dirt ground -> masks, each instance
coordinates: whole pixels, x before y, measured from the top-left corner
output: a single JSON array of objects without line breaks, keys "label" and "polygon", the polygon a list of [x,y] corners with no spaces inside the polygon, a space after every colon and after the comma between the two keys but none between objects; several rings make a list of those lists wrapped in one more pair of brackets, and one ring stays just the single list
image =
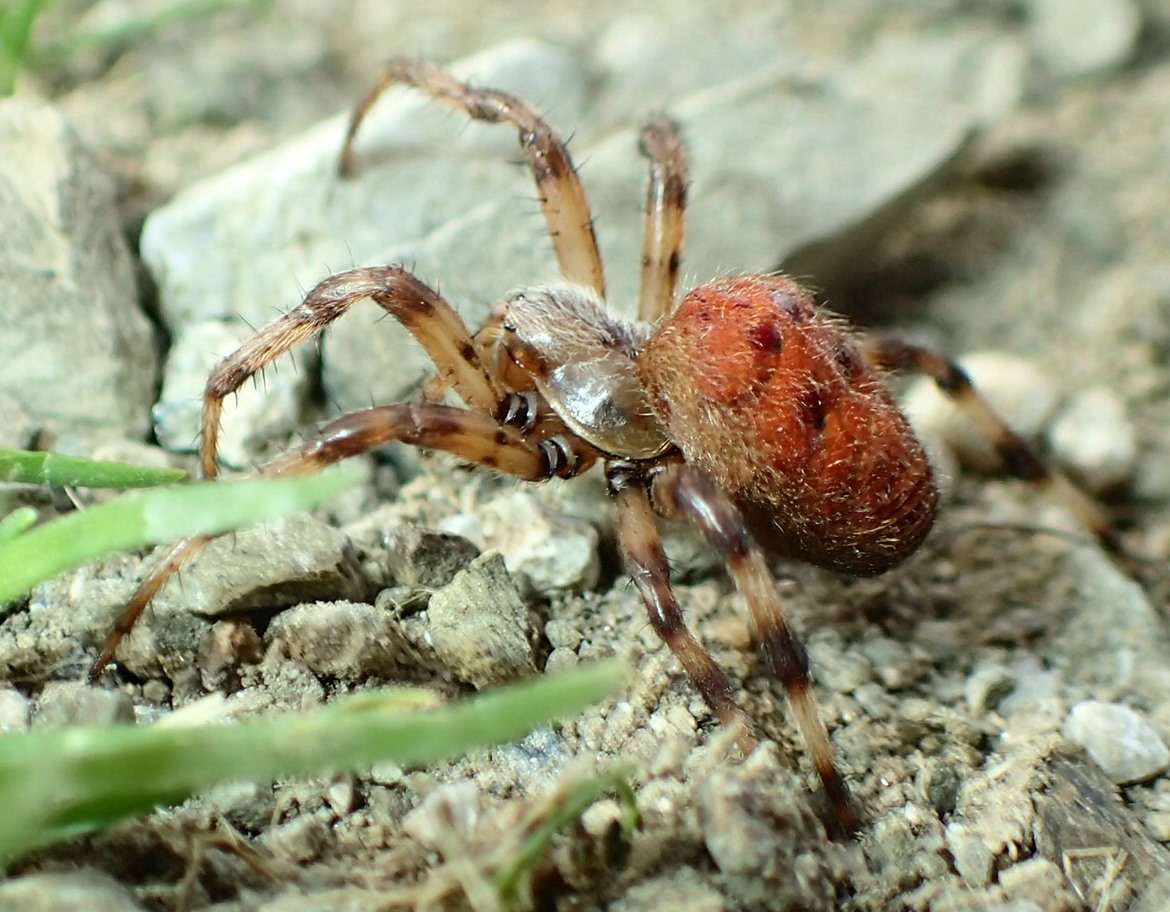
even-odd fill
[{"label": "dirt ground", "polygon": [[[1102,741],[1128,746],[1127,734],[1072,735],[1072,708],[1094,701],[1135,711],[1148,745],[1170,739],[1166,562],[1170,554],[1170,274],[1164,257],[1170,233],[1170,4],[1100,4],[1101,16],[1141,19],[1130,43],[1052,21],[1051,4],[800,0],[763,6],[740,0],[709,13],[654,2],[633,13],[622,3],[415,4],[273,0],[204,16],[44,68],[19,87],[54,99],[116,180],[121,217],[133,245],[146,215],[183,189],[353,106],[385,59],[401,53],[449,61],[514,38],[540,38],[588,61],[655,60],[669,86],[671,68],[706,67],[702,35],[720,35],[766,56],[769,43],[802,49],[827,72],[844,71],[875,40],[905,41],[906,54],[940,36],[990,32],[1016,42],[1026,62],[1019,96],[976,136],[946,175],[926,181],[881,232],[812,280],[831,305],[864,327],[903,333],[956,354],[995,349],[1026,360],[1058,403],[1036,429],[1042,447],[1074,473],[1121,465],[1095,484],[1139,561],[1123,567],[1109,558],[1041,491],[993,472],[955,468],[936,530],[911,560],[877,579],[844,579],[792,562],[774,566],[785,604],[810,648],[817,698],[864,822],[856,839],[831,838],[810,766],[779,686],[758,663],[738,597],[715,558],[682,534],[671,539],[678,594],[691,624],[741,689],[738,697],[767,743],[742,759],[649,626],[638,596],[621,573],[603,490],[594,478],[542,491],[536,501],[558,521],[585,518],[598,530],[595,565],[576,586],[525,589],[528,634],[539,671],[619,653],[638,671],[617,701],[514,745],[429,770],[374,769],[369,775],[232,787],[21,861],[9,877],[34,877],[48,908],[67,908],[64,884],[84,870],[91,900],[112,908],[213,909],[218,912],[496,907],[486,881],[515,842],[519,820],[591,770],[630,763],[641,824],[630,834],[618,828],[619,802],[602,798],[559,840],[535,880],[534,908],[634,910],[1170,910],[1170,779],[1157,767],[1129,782],[1086,755]],[[367,564],[384,559],[386,544],[369,532],[405,521],[481,533],[485,503],[498,515],[503,485],[435,458],[387,458],[371,469],[371,485],[329,513]],[[279,663],[273,650],[229,684],[263,693],[273,709],[330,698],[355,684]],[[207,679],[165,666],[116,683],[148,717],[201,695]],[[105,2],[50,9],[40,39],[123,16],[135,4]],[[140,560],[120,557],[93,574],[104,598],[139,572]],[[451,694],[465,691],[439,661],[400,674]],[[1117,424],[1096,425],[1080,412],[1091,390],[1122,409]],[[590,111],[590,126],[627,122],[670,100],[651,98],[631,112]],[[266,874],[205,834],[234,832],[253,848]],[[1021,400],[1045,394],[1006,369],[987,378]],[[46,682],[24,674],[18,687],[35,702]],[[158,305],[144,280],[143,302],[157,320]],[[787,265],[809,275],[810,259]]]}]

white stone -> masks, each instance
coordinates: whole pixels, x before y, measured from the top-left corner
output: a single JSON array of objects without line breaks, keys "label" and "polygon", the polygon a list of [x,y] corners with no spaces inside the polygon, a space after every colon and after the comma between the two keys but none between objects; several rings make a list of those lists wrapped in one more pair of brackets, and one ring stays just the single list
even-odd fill
[{"label": "white stone", "polygon": [[1064,727],[1064,736],[1084,747],[1088,754],[1117,785],[1124,785],[1147,781],[1164,772],[1170,765],[1170,750],[1146,720],[1131,709],[1122,705],[1097,701],[1084,701],[1071,708]]},{"label": "white stone", "polygon": [[1077,480],[1093,491],[1105,491],[1127,482],[1135,472],[1138,447],[1136,429],[1128,417],[1124,402],[1111,388],[1096,385],[1079,392],[1068,401],[1056,416],[1048,433],[1051,450],[1057,462],[1072,473]]},{"label": "white stone", "polygon": [[1033,45],[1041,60],[1052,73],[1059,76],[1080,76],[1113,70],[1125,64],[1133,55],[1141,28],[1141,11],[1131,0],[1029,0],[1028,5],[1030,33]]}]

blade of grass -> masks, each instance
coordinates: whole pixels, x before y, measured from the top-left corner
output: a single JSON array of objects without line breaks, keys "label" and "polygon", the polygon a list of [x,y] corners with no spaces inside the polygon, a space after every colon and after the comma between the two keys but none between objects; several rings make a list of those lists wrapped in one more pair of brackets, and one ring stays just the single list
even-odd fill
[{"label": "blade of grass", "polygon": [[46,523],[0,545],[0,606],[46,579],[110,553],[220,531],[310,508],[356,482],[362,474],[358,466],[343,466],[305,478],[267,479],[205,483],[125,495],[100,505]]},{"label": "blade of grass", "polygon": [[[564,674],[523,682],[438,710],[408,713],[380,709],[373,694],[359,695],[356,709],[345,699],[316,712],[253,723],[182,728],[136,727],[80,728],[0,738],[0,862],[40,845],[98,828],[130,814],[144,812],[161,802],[174,802],[217,782],[359,769],[382,759],[413,766],[464,753],[472,748],[517,739],[544,722],[573,714],[614,690],[625,677],[621,664],[612,660]],[[402,702],[391,692],[389,705],[400,707]]]},{"label": "blade of grass", "polygon": [[268,0],[180,0],[125,16],[105,25],[78,31],[54,42],[40,50],[35,49],[31,55],[36,66],[59,63],[89,49],[131,44],[162,28],[209,16],[224,10],[254,8],[268,3]]},{"label": "blade of grass", "polygon": [[520,847],[514,859],[495,878],[496,891],[505,910],[517,906],[524,881],[548,851],[554,837],[576,821],[594,802],[607,793],[616,792],[621,797],[624,812],[620,826],[629,834],[637,825],[638,817],[636,798],[628,780],[633,774],[633,767],[618,767],[591,778],[574,783],[566,793],[560,796],[545,818],[536,825]]},{"label": "blade of grass", "polygon": [[22,533],[31,527],[37,520],[37,511],[30,507],[20,507],[0,518],[0,544]]},{"label": "blade of grass", "polygon": [[0,10],[0,98],[13,93],[17,75],[23,67],[29,54],[29,45],[34,22],[47,4],[47,0],[8,0]]},{"label": "blade of grass", "polygon": [[0,481],[61,486],[120,489],[166,485],[184,480],[188,476],[184,470],[151,468],[63,455],[54,453],[0,449]]}]

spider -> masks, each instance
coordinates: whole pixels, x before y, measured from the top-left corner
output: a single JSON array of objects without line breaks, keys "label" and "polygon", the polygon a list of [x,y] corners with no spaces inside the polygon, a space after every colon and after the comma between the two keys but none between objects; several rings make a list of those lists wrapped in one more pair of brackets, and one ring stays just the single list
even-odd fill
[{"label": "spider", "polygon": [[[717,718],[734,729],[745,753],[755,744],[751,725],[735,701],[735,687],[684,622],[656,521],[658,517],[687,521],[720,553],[746,603],[765,665],[781,683],[840,827],[853,832],[859,823],[813,698],[807,654],[785,615],[767,560],[784,555],[847,574],[876,575],[906,559],[920,545],[935,520],[938,496],[929,460],[883,381],[884,370],[909,369],[925,373],[975,419],[993,442],[1009,473],[1053,490],[1112,552],[1121,551],[1117,534],[1094,503],[1038,457],[984,402],[959,366],[931,350],[896,340],[864,340],[817,306],[808,291],[791,278],[775,274],[724,277],[677,297],[689,170],[678,127],[664,116],[651,119],[640,132],[640,151],[650,162],[637,320],[625,321],[606,312],[604,274],[586,195],[564,144],[532,107],[506,92],[471,87],[438,66],[402,58],[391,63],[350,119],[340,160],[341,174],[353,172],[353,142],[366,113],[387,88],[402,83],[479,121],[514,126],[533,176],[563,282],[514,290],[474,333],[441,296],[399,265],[360,267],[327,278],[310,291],[303,303],[262,330],[214,369],[205,388],[201,429],[201,470],[208,480],[217,476],[217,440],[223,401],[251,377],[329,325],[360,300],[371,299],[408,330],[434,361],[440,386],[456,393],[464,407],[437,403],[434,384],[425,400],[370,408],[336,419],[259,470],[268,476],[304,474],[395,441],[449,454],[532,483],[576,476],[600,462],[617,512],[619,551],[653,625]],[[140,585],[90,671],[96,681],[133,623],[165,582],[211,538],[180,541]]]}]

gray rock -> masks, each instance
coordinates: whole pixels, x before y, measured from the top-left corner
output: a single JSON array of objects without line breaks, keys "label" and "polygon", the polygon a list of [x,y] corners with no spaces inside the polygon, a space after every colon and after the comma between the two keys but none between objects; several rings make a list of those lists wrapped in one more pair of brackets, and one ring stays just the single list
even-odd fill
[{"label": "gray rock", "polygon": [[294,514],[216,538],[185,567],[180,580],[171,580],[158,599],[181,597],[186,610],[199,616],[214,618],[255,609],[266,610],[332,596],[354,594],[356,584],[347,538],[338,530],[306,514]]},{"label": "gray rock", "polygon": [[1065,614],[1050,647],[1048,662],[1063,671],[1069,681],[1089,688],[1091,693],[1128,692],[1137,695],[1154,707],[1165,706],[1170,699],[1170,673],[1165,662],[1170,646],[1161,614],[1143,588],[1097,548],[1077,547],[1069,550],[1052,576],[1055,592],[1051,593],[1052,604],[1065,606]]},{"label": "gray rock", "polygon": [[[437,283],[471,323],[483,318],[492,301],[523,279],[556,276],[551,251],[531,239],[531,222],[520,220],[523,231],[499,232],[500,212],[532,193],[530,178],[505,163],[516,155],[515,130],[466,125],[448,110],[407,92],[391,92],[373,111],[359,138],[356,179],[339,180],[337,163],[347,116],[341,114],[283,146],[189,189],[147,219],[142,238],[143,256],[159,281],[163,316],[174,332],[193,321],[236,318],[260,327],[299,302],[305,290],[330,274],[360,262],[409,262],[428,282]],[[333,326],[328,343],[331,366],[325,377],[327,398],[342,412],[407,397],[431,369],[427,357],[375,306],[366,302]],[[549,115],[573,125],[580,119],[585,83],[583,70],[563,52],[524,42],[472,58],[456,69],[484,83],[499,85],[527,97],[542,97],[554,106]],[[456,234],[464,255],[437,271],[431,248],[446,256],[444,237]],[[459,231],[463,224],[481,227],[474,243]]]},{"label": "gray rock", "polygon": [[995,856],[994,849],[983,839],[971,834],[961,823],[952,823],[946,827],[946,838],[947,846],[954,858],[955,867],[967,887],[980,888],[989,884],[994,870]]},{"label": "gray rock", "polygon": [[79,871],[38,873],[10,879],[0,884],[0,909],[28,912],[142,912],[142,906],[135,902],[128,890],[111,877],[92,871]]},{"label": "gray rock", "polygon": [[583,591],[595,587],[600,572],[599,537],[595,528],[587,522],[558,513],[544,503],[536,493],[520,488],[477,506],[472,512],[457,514],[441,521],[440,525],[447,530],[464,536],[484,549],[496,550],[504,556],[509,572],[524,576],[536,592]]},{"label": "gray rock", "polygon": [[1044,909],[1072,912],[1082,907],[1079,899],[1069,887],[1061,869],[1053,862],[1043,858],[1032,858],[1013,865],[1000,872],[999,882],[1009,901],[1024,902],[1038,904]]},{"label": "gray rock", "polygon": [[80,725],[104,725],[134,721],[134,708],[130,697],[121,691],[98,689],[77,681],[54,681],[47,684],[37,699],[32,719],[32,727],[38,729],[56,729]]},{"label": "gray rock", "polygon": [[528,635],[527,608],[499,553],[488,552],[475,559],[446,586],[436,591],[431,597],[427,613],[429,623],[425,631],[425,639],[454,676],[480,689],[530,674],[535,671]]},{"label": "gray rock", "polygon": [[455,575],[479,555],[480,549],[464,537],[434,530],[409,523],[404,523],[394,528],[387,538],[388,566],[397,584],[432,589],[448,585]]},{"label": "gray rock", "polygon": [[144,436],[157,363],[152,326],[138,307],[134,267],[117,219],[112,182],[102,173],[61,114],[48,104],[28,96],[0,101],[0,210],[5,214],[0,227],[0,310],[4,315],[4,331],[0,336],[0,385],[32,422],[57,432],[105,439]]},{"label": "gray rock", "polygon": [[1064,736],[1084,747],[1092,759],[1101,767],[1115,784],[1124,785],[1147,781],[1164,772],[1170,765],[1170,750],[1146,720],[1126,706],[1090,700],[1079,703],[1070,710],[1064,726]]},{"label": "gray rock", "polygon": [[[825,837],[823,828],[804,802],[795,777],[778,769],[774,754],[766,748],[755,752],[743,766],[713,773],[698,788],[698,820],[705,846],[726,880],[730,893],[747,908],[767,908],[840,909],[837,889],[850,864],[848,848],[826,853],[822,850]],[[816,856],[802,847],[811,841],[820,846]],[[770,781],[771,788],[761,788],[760,780]]]},{"label": "gray rock", "polygon": [[316,674],[349,681],[370,677],[392,678],[405,663],[404,650],[408,650],[405,638],[391,614],[368,604],[339,601],[303,604],[281,613],[272,621],[267,634],[268,643],[284,654],[299,661]]}]

